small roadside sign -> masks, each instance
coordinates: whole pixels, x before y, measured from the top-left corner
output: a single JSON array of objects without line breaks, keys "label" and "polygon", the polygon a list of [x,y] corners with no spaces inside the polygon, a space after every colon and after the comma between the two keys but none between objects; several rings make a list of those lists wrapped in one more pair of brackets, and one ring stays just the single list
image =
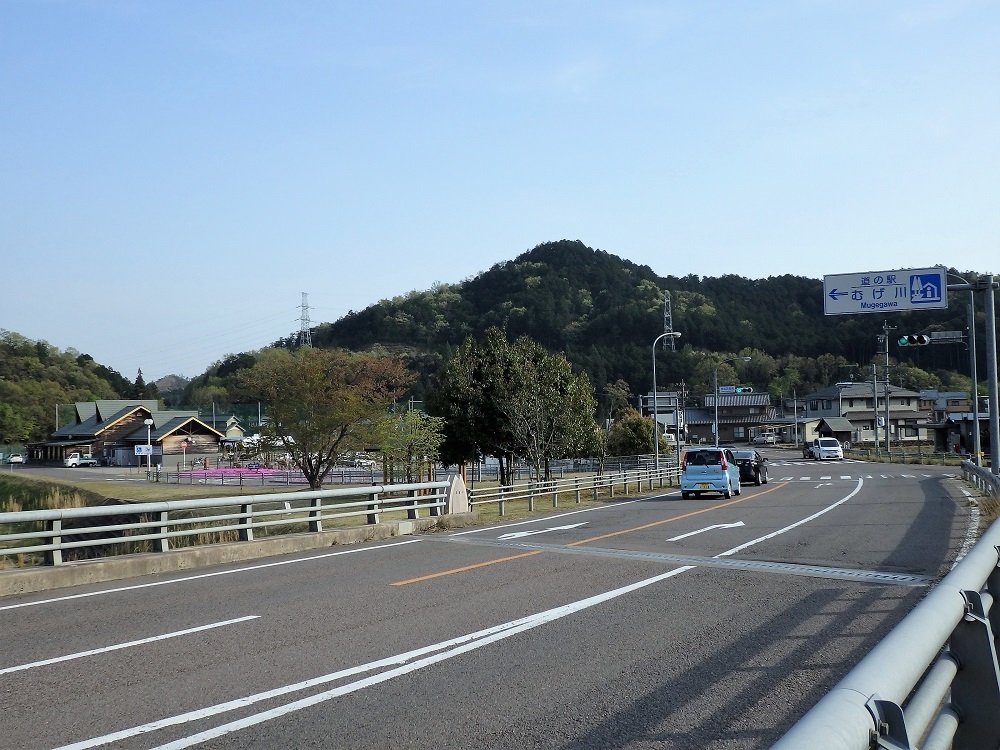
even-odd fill
[{"label": "small roadside sign", "polygon": [[824,276],[824,314],[829,315],[894,312],[912,310],[947,309],[947,268],[941,267],[895,270]]},{"label": "small roadside sign", "polygon": [[135,456],[144,456],[153,455],[152,447],[147,445],[135,445]]},{"label": "small roadside sign", "polygon": [[735,394],[737,391],[736,386],[732,385],[722,385],[724,386],[719,386],[718,391],[719,395],[724,395]]}]

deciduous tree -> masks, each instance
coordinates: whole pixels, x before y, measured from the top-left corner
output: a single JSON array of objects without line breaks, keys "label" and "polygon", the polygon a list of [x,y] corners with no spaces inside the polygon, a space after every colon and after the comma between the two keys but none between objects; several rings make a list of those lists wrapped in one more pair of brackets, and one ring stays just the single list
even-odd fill
[{"label": "deciduous tree", "polygon": [[312,489],[318,489],[340,454],[346,451],[364,449],[375,434],[376,428],[392,401],[403,394],[412,377],[398,360],[387,357],[364,356],[310,348],[303,348],[293,352],[283,348],[261,352],[254,367],[240,372],[237,378],[245,398],[266,404],[267,419],[261,433],[291,456],[292,463],[301,470]]}]

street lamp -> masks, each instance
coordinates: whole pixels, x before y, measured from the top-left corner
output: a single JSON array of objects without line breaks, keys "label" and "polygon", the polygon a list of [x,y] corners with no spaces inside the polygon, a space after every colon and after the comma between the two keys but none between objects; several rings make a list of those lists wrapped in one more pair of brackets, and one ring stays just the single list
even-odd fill
[{"label": "street lamp", "polygon": [[[656,346],[659,341],[666,338],[676,339],[681,336],[681,332],[665,332],[657,337],[654,341],[652,347],[652,365],[653,387],[653,422],[654,460],[654,467],[657,472],[659,469],[659,453],[658,426],[657,422],[658,416],[657,393],[656,366],[656,358],[655,356]],[[677,419],[677,414],[675,411],[675,419]]]},{"label": "street lamp", "polygon": [[148,418],[143,421],[147,429],[147,469],[148,477],[151,473],[151,428],[154,423],[153,419]]},{"label": "street lamp", "polygon": [[740,361],[747,362],[751,361],[751,357],[747,356],[736,357],[728,358],[717,364],[713,371],[714,399],[714,422],[713,426],[714,436],[714,444],[717,448],[719,444],[718,405],[718,388],[717,375],[719,367],[724,363],[734,361]]}]

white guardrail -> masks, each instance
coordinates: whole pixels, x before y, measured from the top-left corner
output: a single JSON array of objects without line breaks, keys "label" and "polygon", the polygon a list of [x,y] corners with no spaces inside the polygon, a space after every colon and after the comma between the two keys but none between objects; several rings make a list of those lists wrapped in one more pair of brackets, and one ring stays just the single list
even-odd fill
[{"label": "white guardrail", "polygon": [[124,545],[123,554],[134,552],[137,542],[151,542],[153,552],[165,552],[171,548],[171,540],[185,538],[185,546],[222,541],[226,533],[239,541],[253,541],[255,530],[265,530],[270,534],[322,532],[324,523],[364,518],[364,523],[377,524],[383,514],[401,518],[417,518],[421,509],[432,516],[441,515],[446,507],[449,481],[370,486],[313,491],[113,505],[79,508],[0,513],[0,555],[43,554],[46,565],[61,565],[66,550]]},{"label": "white guardrail", "polygon": [[534,511],[536,500],[551,500],[552,507],[558,507],[560,496],[579,504],[584,494],[596,501],[602,496],[614,499],[616,490],[626,495],[632,486],[638,492],[643,492],[644,486],[650,491],[679,483],[679,468],[665,465],[659,468],[649,467],[622,470],[590,475],[541,481],[531,481],[500,486],[479,487],[469,490],[470,507],[496,504],[500,516],[505,515],[507,504],[519,501],[526,505],[528,511]]},{"label": "white guardrail", "polygon": [[[993,605],[1000,591],[1000,520],[985,532],[974,547],[880,643],[771,748],[776,750],[868,750],[875,747],[896,750],[997,750],[1000,746],[1000,669],[997,657],[1000,608]],[[996,495],[1000,487],[997,476],[969,462],[962,463],[963,473],[987,494]]]}]

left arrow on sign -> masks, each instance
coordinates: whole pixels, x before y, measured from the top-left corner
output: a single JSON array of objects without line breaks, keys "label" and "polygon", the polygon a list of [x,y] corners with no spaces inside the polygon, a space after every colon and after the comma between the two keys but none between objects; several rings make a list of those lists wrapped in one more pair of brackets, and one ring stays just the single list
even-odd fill
[{"label": "left arrow on sign", "polygon": [[550,531],[567,530],[586,525],[587,521],[582,523],[555,527],[545,529],[541,529],[528,531],[516,532],[499,536],[497,540],[508,540],[543,533]]}]

